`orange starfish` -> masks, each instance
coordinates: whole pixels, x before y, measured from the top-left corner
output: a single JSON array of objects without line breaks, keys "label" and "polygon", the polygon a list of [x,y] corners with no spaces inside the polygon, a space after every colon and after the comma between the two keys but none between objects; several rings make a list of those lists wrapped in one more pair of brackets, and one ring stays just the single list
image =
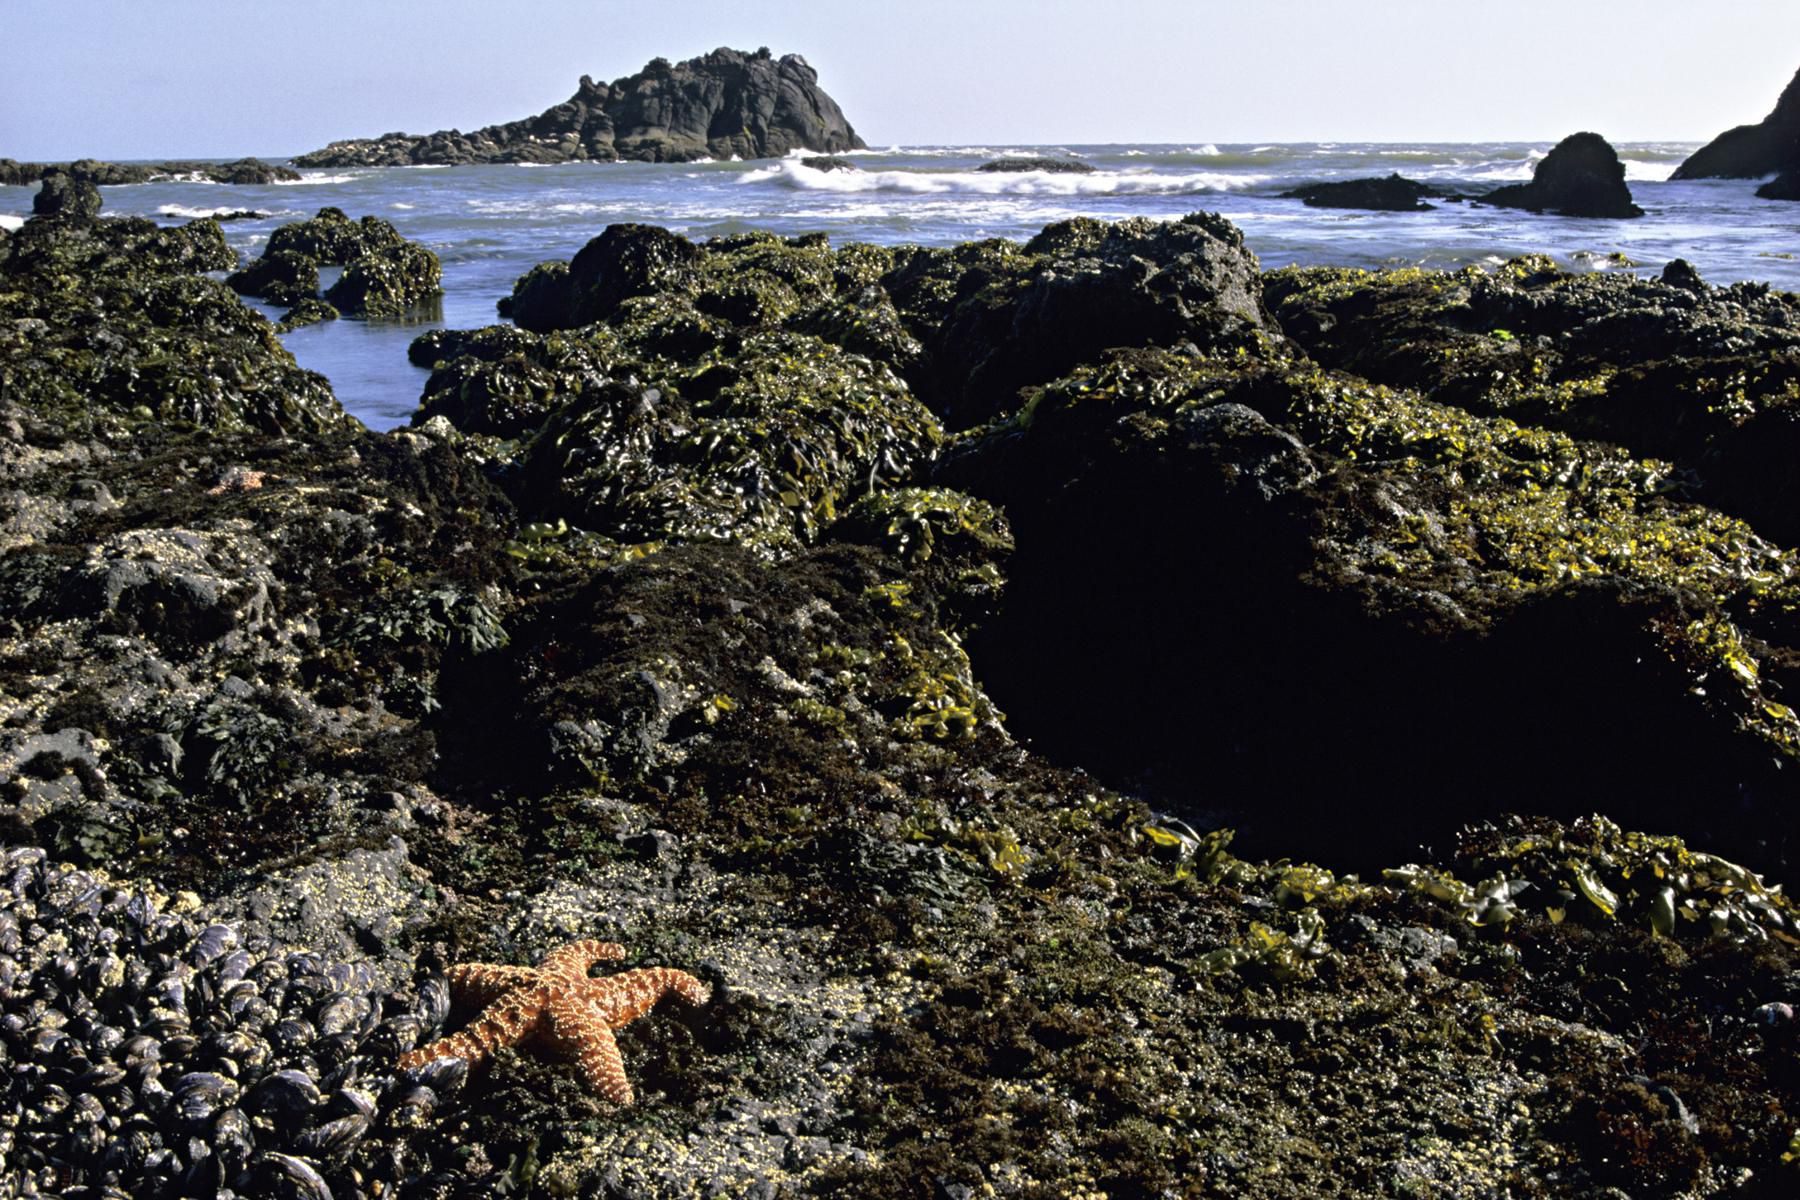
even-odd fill
[{"label": "orange starfish", "polygon": [[482,1006],[480,1014],[462,1031],[400,1056],[399,1067],[407,1070],[439,1058],[461,1057],[476,1065],[501,1047],[535,1043],[573,1060],[586,1082],[606,1099],[623,1106],[633,1103],[634,1097],[613,1033],[647,1012],[671,990],[696,1007],[707,1003],[711,994],[702,982],[687,972],[670,968],[639,968],[608,977],[591,977],[587,972],[594,963],[624,958],[622,945],[582,939],[552,951],[537,968],[487,964],[464,964],[450,967],[446,973],[454,999]]}]

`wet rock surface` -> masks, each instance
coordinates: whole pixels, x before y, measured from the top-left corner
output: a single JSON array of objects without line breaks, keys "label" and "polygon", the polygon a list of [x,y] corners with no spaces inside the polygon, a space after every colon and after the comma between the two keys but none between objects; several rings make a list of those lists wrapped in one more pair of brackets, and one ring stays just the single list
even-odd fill
[{"label": "wet rock surface", "polygon": [[1481,197],[1482,203],[1575,217],[1636,218],[1644,213],[1632,200],[1625,178],[1625,169],[1615,150],[1598,133],[1580,132],[1563,139],[1535,166],[1531,183],[1501,187]]},{"label": "wet rock surface", "polygon": [[583,75],[577,92],[564,103],[528,119],[483,128],[468,134],[453,130],[422,136],[392,133],[377,138],[340,141],[294,159],[296,166],[313,167],[632,160],[658,162],[775,157],[800,149],[830,155],[865,147],[835,102],[818,85],[816,71],[797,53],[774,58],[765,47],[753,53],[724,48],[675,65],[658,57],[639,72],[606,84]]},{"label": "wet rock surface", "polygon": [[[368,433],[209,272],[232,267],[215,224],[36,218],[0,246],[0,854],[0,1151],[21,1194],[576,1195],[1784,1196],[1794,1190],[1800,1111],[1792,1013],[1800,995],[1790,847],[1799,723],[1782,692],[1796,655],[1784,445],[1793,298],[1672,268],[1659,280],[1519,259],[1487,272],[1261,270],[1228,222],[1202,215],[1172,224],[1063,222],[1031,241],[928,250],[619,227],[518,282],[511,326],[430,332],[411,351],[432,373],[413,429]],[[530,964],[584,936],[699,976],[714,998],[697,1012],[668,1004],[617,1033],[636,1106],[607,1106],[541,1044],[399,1072],[398,1055],[462,1024],[443,972],[457,962]],[[269,248],[319,262],[391,252],[382,225],[321,214]]]}]

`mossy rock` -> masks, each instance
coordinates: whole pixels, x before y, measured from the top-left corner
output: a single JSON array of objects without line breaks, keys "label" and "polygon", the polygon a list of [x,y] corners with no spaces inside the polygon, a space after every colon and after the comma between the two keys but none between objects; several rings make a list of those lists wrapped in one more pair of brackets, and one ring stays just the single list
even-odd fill
[{"label": "mossy rock", "polygon": [[246,267],[231,274],[226,280],[227,285],[240,294],[255,296],[274,304],[293,305],[307,299],[317,299],[320,283],[317,261],[311,256],[294,251],[268,251]]},{"label": "mossy rock", "polygon": [[400,318],[418,306],[441,296],[442,267],[434,252],[414,243],[402,241],[368,250],[350,262],[339,279],[325,294],[325,300],[345,315],[375,318]]},{"label": "mossy rock", "polygon": [[739,539],[769,554],[784,554],[810,541],[858,495],[884,480],[901,480],[933,453],[942,435],[931,416],[887,369],[821,341],[791,333],[748,336],[728,355],[709,356],[685,370],[667,372],[656,386],[633,377],[590,388],[540,432],[531,449],[524,493],[529,510],[568,520],[625,541]]},{"label": "mossy rock", "polygon": [[128,219],[29,227],[9,241],[1,268],[0,310],[16,330],[35,321],[31,337],[0,344],[9,378],[9,398],[74,434],[101,428],[122,433],[144,422],[277,432],[321,431],[347,420],[322,377],[299,369],[266,320],[243,306],[226,286],[198,274],[235,265],[216,221],[162,229],[147,221]]},{"label": "mossy rock", "polygon": [[392,224],[378,217],[366,216],[359,221],[352,221],[340,208],[321,208],[314,218],[281,226],[271,233],[264,254],[294,253],[310,259],[320,265],[346,265],[364,255],[400,245],[404,240]]},{"label": "mossy rock", "polygon": [[584,390],[604,384],[624,355],[603,329],[543,335],[509,327],[491,327],[469,335],[434,331],[413,344],[414,361],[435,367],[423,393],[415,424],[443,415],[465,432],[520,439],[536,432],[562,406],[576,401]]}]

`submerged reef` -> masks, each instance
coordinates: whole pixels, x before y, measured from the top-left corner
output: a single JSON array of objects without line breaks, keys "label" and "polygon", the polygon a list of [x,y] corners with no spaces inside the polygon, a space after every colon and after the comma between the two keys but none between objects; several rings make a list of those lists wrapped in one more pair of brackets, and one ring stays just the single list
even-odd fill
[{"label": "submerged reef", "polygon": [[[1335,1197],[1789,1196],[1800,1183],[1800,915],[1791,902],[1800,720],[1785,691],[1800,659],[1789,444],[1800,300],[1756,286],[1710,287],[1694,272],[1565,274],[1541,257],[1455,272],[1263,269],[1227,220],[1062,222],[1032,238],[926,250],[745,234],[696,243],[654,226],[618,226],[517,281],[505,326],[426,333],[410,353],[432,371],[411,429],[366,431],[214,274],[238,268],[216,225],[96,219],[77,205],[0,241],[0,1043],[12,1070],[0,1107],[0,1157],[19,1194],[465,1197],[666,1194]],[[549,953],[592,938],[696,1000],[549,1051],[504,1022],[609,984],[522,988]],[[282,229],[231,284],[319,314],[318,266],[366,261],[415,279],[392,227],[330,211]],[[491,1000],[482,1054],[438,1053]]]}]

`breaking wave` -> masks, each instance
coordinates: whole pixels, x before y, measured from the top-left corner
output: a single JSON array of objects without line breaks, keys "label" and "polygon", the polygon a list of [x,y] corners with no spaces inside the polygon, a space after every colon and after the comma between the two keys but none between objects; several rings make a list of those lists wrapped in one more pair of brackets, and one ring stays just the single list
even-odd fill
[{"label": "breaking wave", "polygon": [[738,180],[741,185],[767,184],[802,191],[857,193],[958,194],[996,196],[1198,195],[1243,189],[1269,181],[1271,175],[1209,172],[1097,171],[1090,174],[1039,171],[1005,172],[888,170],[878,171],[828,171],[811,168],[797,161],[787,160],[746,173]]}]

